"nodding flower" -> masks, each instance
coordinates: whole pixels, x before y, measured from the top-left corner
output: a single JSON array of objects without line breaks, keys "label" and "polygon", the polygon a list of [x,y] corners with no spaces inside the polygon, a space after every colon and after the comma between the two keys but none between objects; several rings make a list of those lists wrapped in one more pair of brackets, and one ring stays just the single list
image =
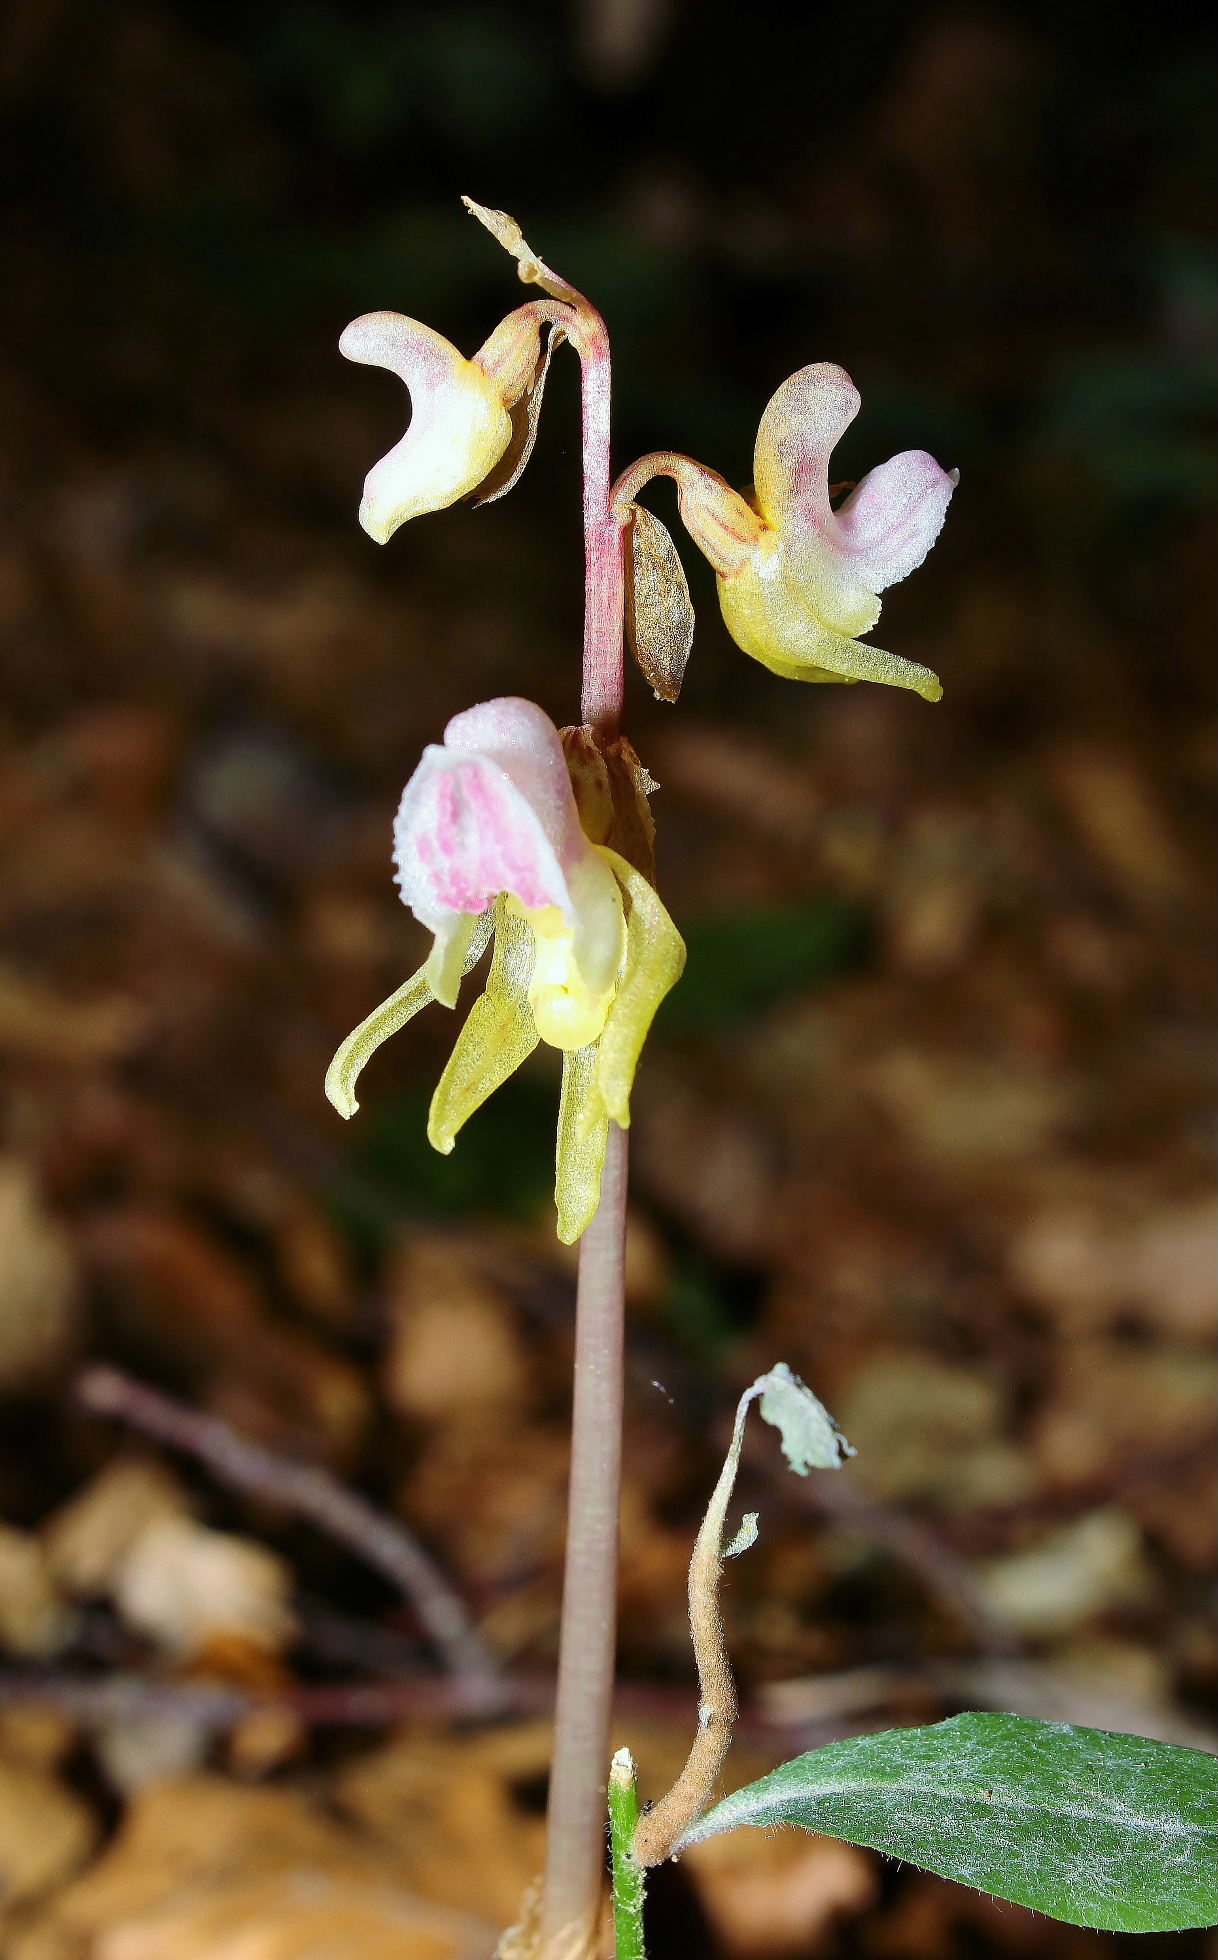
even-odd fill
[{"label": "nodding flower", "polygon": [[340,338],[339,349],[350,360],[391,370],[405,383],[411,396],[412,419],[403,438],[367,473],[358,521],[373,539],[384,544],[407,519],[444,508],[475,491],[477,503],[493,501],[513,487],[531,454],[550,354],[564,336],[565,305],[547,299],[528,303],[509,314],[470,360],[441,335],[422,323],[390,311],[367,314],[350,323]]},{"label": "nodding flower", "polygon": [[538,706],[509,696],[473,707],[449,721],[442,744],[429,746],[403,793],[394,829],[397,882],[404,902],[433,934],[432,950],[421,969],[362,1023],[339,1048],[326,1078],[326,1095],[345,1118],[356,1112],[355,1082],[380,1044],[432,1001],[454,1007],[462,979],[495,941],[484,991],[467,1018],[432,1099],[427,1136],[446,1155],[465,1121],[542,1041],[563,1052],[563,1082],[558,1123],[556,1194],[560,1237],[569,1244],[579,1237],[597,1207],[609,1120],[628,1126],[634,1073],[656,1009],[683,969],[685,947],[647,876],[608,845],[592,841],[583,826],[560,732]]},{"label": "nodding flower", "polygon": [[[687,596],[672,599],[671,540],[667,541],[663,580],[638,565],[639,550],[657,557],[651,540],[663,526],[631,501],[648,478],[663,473],[675,479],[682,521],[715,570],[725,624],[740,648],[781,676],[813,682],[875,681],[911,689],[931,701],[941,698],[942,684],[930,669],[864,643],[857,636],[873,629],[882,608],[878,594],[920,566],[940,531],[959,473],[947,473],[924,451],[905,451],[869,472],[835,510],[829,480],[829,456],[860,408],[860,396],[844,369],[824,362],[803,368],[782,384],[764,410],[756,440],[752,492],[738,495],[716,472],[670,451],[644,458],[621,477],[614,493],[618,516],[635,531],[636,591],[664,590],[665,604],[687,615]],[[661,620],[633,620],[635,646],[665,639]],[[672,699],[675,687],[661,679],[656,689]]]}]

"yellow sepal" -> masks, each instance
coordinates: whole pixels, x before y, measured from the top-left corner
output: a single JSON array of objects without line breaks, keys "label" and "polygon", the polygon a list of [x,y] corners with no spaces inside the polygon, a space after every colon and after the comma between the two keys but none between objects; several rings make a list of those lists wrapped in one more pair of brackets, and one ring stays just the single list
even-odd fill
[{"label": "yellow sepal", "polygon": [[340,1046],[331,1063],[325,1079],[325,1094],[341,1116],[348,1119],[360,1108],[354,1092],[356,1082],[366,1063],[383,1042],[402,1028],[423,1008],[436,998],[430,983],[425,965],[359,1024]]},{"label": "yellow sepal", "polygon": [[463,1124],[532,1052],[539,1038],[527,993],[535,957],[535,939],[529,923],[503,895],[496,902],[494,916],[494,952],[484,992],[471,1009],[433,1095],[428,1118],[428,1140],[437,1151],[448,1155]]},{"label": "yellow sepal", "polygon": [[908,689],[933,702],[942,698],[942,684],[931,669],[840,633],[821,623],[792,585],[759,555],[741,572],[717,580],[724,620],[732,637],[745,652],[782,677],[814,682],[847,682],[867,680]]},{"label": "yellow sepal", "polygon": [[587,1227],[599,1206],[602,1171],[606,1152],[609,1117],[598,1083],[598,1043],[581,1049],[565,1051],[557,1133],[555,1202],[557,1211],[557,1234],[562,1244],[575,1244]]},{"label": "yellow sepal", "polygon": [[331,1063],[325,1079],[325,1094],[339,1113],[348,1120],[360,1108],[353,1091],[359,1075],[379,1046],[408,1023],[421,1009],[440,998],[445,1006],[454,1004],[456,987],[482,956],[490,938],[493,914],[490,908],[458,925],[454,938],[460,949],[460,973],[448,973],[453,986],[453,1000],[445,999],[432,985],[436,947],[423,967],[359,1024],[340,1046]]},{"label": "yellow sepal", "polygon": [[626,946],[619,981],[597,1049],[597,1084],[610,1118],[627,1128],[630,1120],[629,1098],[640,1054],[658,1007],[684,970],[686,946],[650,882],[621,856],[605,847],[597,847],[610,864],[626,899]]}]

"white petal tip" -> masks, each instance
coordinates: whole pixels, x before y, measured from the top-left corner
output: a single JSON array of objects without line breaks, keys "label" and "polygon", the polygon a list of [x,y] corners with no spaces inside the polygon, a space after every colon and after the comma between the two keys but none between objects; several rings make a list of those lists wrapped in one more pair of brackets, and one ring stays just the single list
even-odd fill
[{"label": "white petal tip", "polygon": [[381,545],[387,543],[397,527],[395,523],[387,520],[374,509],[365,498],[360,505],[358,519],[361,527],[373,541]]}]

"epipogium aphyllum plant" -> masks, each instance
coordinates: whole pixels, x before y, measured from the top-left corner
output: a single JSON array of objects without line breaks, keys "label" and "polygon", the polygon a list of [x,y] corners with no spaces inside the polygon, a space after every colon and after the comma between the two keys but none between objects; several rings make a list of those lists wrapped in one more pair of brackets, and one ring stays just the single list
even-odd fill
[{"label": "epipogium aphyllum plant", "polygon": [[780,386],[760,419],[751,489],[740,495],[712,470],[676,453],[651,454],[611,479],[609,339],[600,313],[530,249],[512,218],[465,202],[541,295],[509,313],[470,360],[428,326],[389,312],[355,320],[339,342],[348,358],[394,371],[411,392],[408,432],[367,476],[359,521],[382,544],[406,520],[467,498],[488,503],[514,486],[532,449],[550,356],[565,339],[581,360],[586,594],[581,722],[560,732],[538,705],[510,696],[458,713],[409,778],[395,823],[395,862],[402,899],[435,937],[426,963],[344,1041],[327,1076],[327,1094],[344,1117],[356,1112],[355,1081],[374,1050],[428,1003],[454,1008],[461,984],[494,941],[485,987],[468,1014],[433,1096],[427,1134],[446,1153],[466,1120],[542,1041],[564,1056],[557,1123],[556,1204],[559,1237],[580,1244],[568,1529],[544,1877],[499,1951],[513,1960],[584,1960],[600,1938],[608,1800],[617,1960],[642,1956],[644,1871],[693,1843],[742,1825],[796,1824],[865,1845],[1081,1926],[1142,1931],[1205,1926],[1218,1917],[1218,1779],[1212,1756],[1150,1740],[986,1712],[830,1744],[715,1802],[737,1708],[718,1603],[722,1564],[754,1542],[755,1514],[723,1542],[749,1404],[777,1429],[792,1470],[837,1469],[851,1448],[812,1393],[781,1363],[748,1387],[690,1565],[689,1606],[700,1697],[694,1745],[674,1788],[639,1816],[630,1752],[609,1759],[621,1432],[626,1139],[634,1074],[655,1011],[682,971],[685,948],[656,891],[649,779],[622,730],[625,638],[658,697],[677,699],[695,625],[682,564],[667,528],[637,497],[656,474],[674,479],[682,523],[715,569],[725,624],[739,647],[783,677],[822,683],[883,682],[937,701],[941,683],[928,669],[867,644],[885,587],[917,569],[939,532],[956,480],[923,451],[907,452],[874,469],[835,506],[828,458],[860,405],[849,376],[828,362],[804,367]]}]

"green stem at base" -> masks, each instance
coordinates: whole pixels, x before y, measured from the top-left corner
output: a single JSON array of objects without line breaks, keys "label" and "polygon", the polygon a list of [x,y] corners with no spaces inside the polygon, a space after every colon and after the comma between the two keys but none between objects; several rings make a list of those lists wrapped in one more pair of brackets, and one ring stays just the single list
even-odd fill
[{"label": "green stem at base", "polygon": [[633,1856],[632,1846],[639,1815],[635,1766],[629,1749],[621,1748],[614,1755],[609,1773],[608,1794],[612,1864],[612,1897],[616,1960],[646,1960],[643,1919],[645,1872]]}]

